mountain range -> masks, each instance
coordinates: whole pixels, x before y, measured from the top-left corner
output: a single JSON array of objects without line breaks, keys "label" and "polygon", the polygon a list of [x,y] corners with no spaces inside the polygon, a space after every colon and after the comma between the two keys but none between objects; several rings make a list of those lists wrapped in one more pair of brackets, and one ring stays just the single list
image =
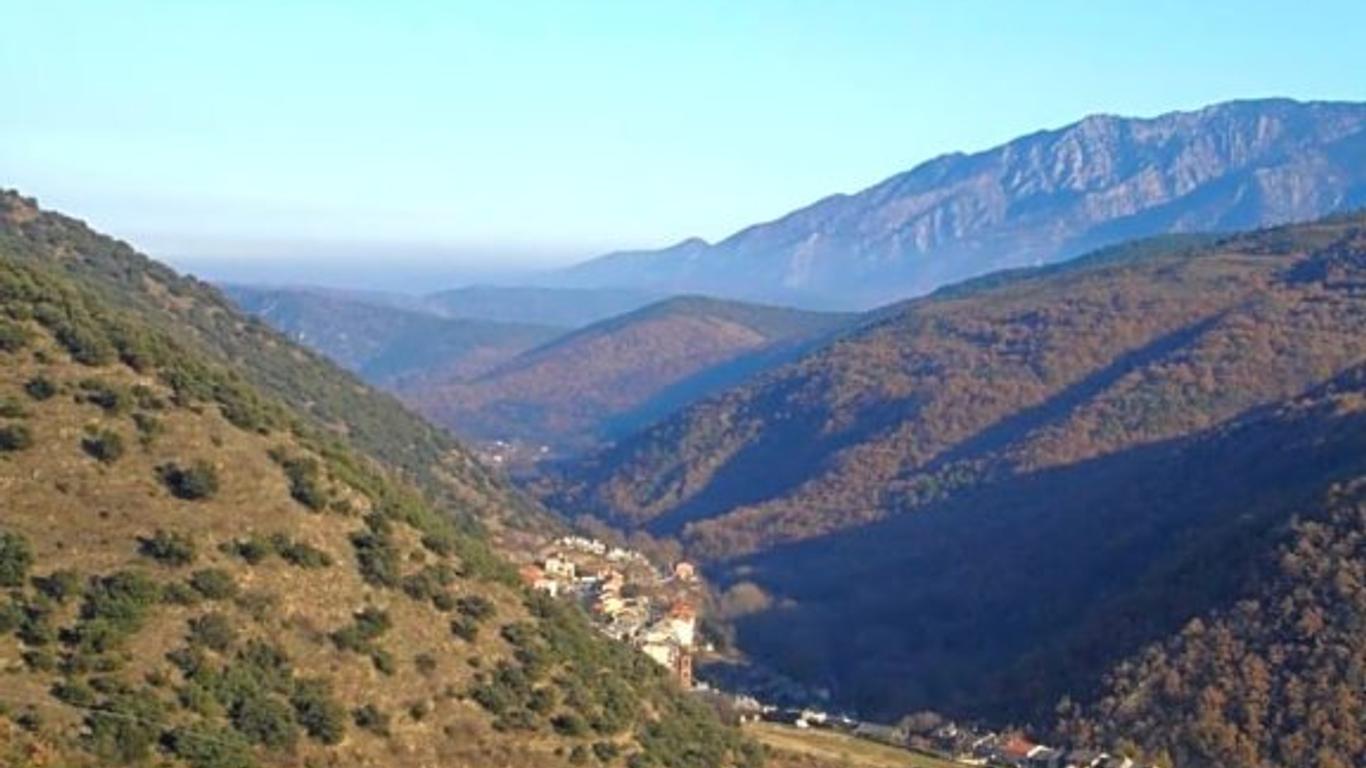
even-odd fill
[{"label": "mountain range", "polygon": [[1308,219],[1366,202],[1366,104],[1271,99],[1233,102],[1146,119],[1096,115],[1056,130],[1041,131],[983,152],[940,156],[856,193],[833,195],[772,221],[748,227],[714,244],[694,238],[665,249],[611,253],[546,278],[555,285],[693,293],[824,308],[864,308],[929,292],[938,287],[996,270],[1058,262],[1109,244],[1164,233],[1230,231]]},{"label": "mountain range", "polygon": [[428,310],[429,304],[414,297],[411,308],[397,307],[398,301],[304,288],[273,288],[233,285],[223,286],[224,293],[244,311],[263,320],[301,344],[317,351],[376,386],[390,386],[410,376],[437,376],[461,379],[476,376],[565,332],[563,327],[451,316]]}]

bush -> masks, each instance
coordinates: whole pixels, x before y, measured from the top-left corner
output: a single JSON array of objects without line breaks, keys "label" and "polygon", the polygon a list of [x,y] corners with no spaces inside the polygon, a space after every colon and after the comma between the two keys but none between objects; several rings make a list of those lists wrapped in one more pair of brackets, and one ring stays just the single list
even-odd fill
[{"label": "bush", "polygon": [[94,404],[110,414],[121,412],[127,404],[127,396],[120,390],[106,382],[96,379],[86,379],[78,382],[79,392],[76,399],[80,402]]},{"label": "bush", "polygon": [[371,651],[370,656],[373,665],[377,671],[386,676],[391,676],[397,672],[397,666],[392,654],[382,648],[376,648]]},{"label": "bush", "polygon": [[249,564],[256,565],[263,561],[274,552],[274,547],[270,540],[254,535],[246,539],[239,539],[232,542],[223,544],[222,548],[224,552],[241,558]]},{"label": "bush", "polygon": [[172,729],[163,740],[167,751],[193,768],[252,768],[256,765],[249,743],[238,733],[205,723],[197,723]]},{"label": "bush", "polygon": [[26,539],[19,534],[8,532],[0,532],[0,587],[22,587],[33,562],[32,551]]},{"label": "bush", "polygon": [[492,616],[495,611],[493,603],[482,595],[471,595],[460,598],[457,602],[457,608],[460,613],[476,621],[482,621]]},{"label": "bush", "polygon": [[77,571],[66,569],[56,571],[45,577],[38,577],[33,580],[35,587],[41,594],[58,603],[64,603],[72,597],[80,593],[82,586],[82,579]]},{"label": "bush", "polygon": [[231,711],[232,725],[249,740],[271,749],[285,749],[297,742],[298,728],[292,708],[272,696],[261,694],[245,696]]},{"label": "bush", "polygon": [[23,326],[8,320],[0,319],[0,352],[13,352],[24,348],[29,342],[29,333]]},{"label": "bush", "polygon": [[58,388],[56,384],[50,379],[42,375],[38,375],[28,380],[24,387],[26,393],[35,400],[40,401],[44,401],[49,399],[57,394]]},{"label": "bush", "polygon": [[578,713],[567,712],[554,717],[551,721],[552,726],[558,734],[568,737],[581,737],[587,734],[589,729],[587,723]]},{"label": "bush", "polygon": [[298,721],[312,739],[327,745],[339,744],[345,735],[346,723],[346,711],[336,700],[328,683],[320,679],[305,679],[297,682],[291,699]]},{"label": "bush", "polygon": [[317,460],[310,457],[285,459],[282,463],[289,485],[291,496],[300,503],[312,511],[320,511],[326,508],[329,498],[321,478],[320,466]]},{"label": "bush", "polygon": [[479,624],[476,621],[466,616],[462,616],[453,620],[450,625],[452,633],[457,637],[470,643],[474,642],[478,635]]},{"label": "bush", "polygon": [[151,607],[157,604],[161,596],[161,591],[157,583],[142,573],[134,571],[120,571],[95,581],[87,588],[81,617],[85,622],[106,621],[111,629],[120,632],[132,632],[139,628]]},{"label": "bush", "polygon": [[187,468],[174,463],[168,464],[159,468],[161,478],[171,493],[178,498],[185,500],[198,500],[210,498],[219,491],[219,482],[217,472],[213,465],[200,459]]},{"label": "bush", "polygon": [[205,647],[221,653],[230,649],[236,640],[236,631],[230,619],[222,613],[212,612],[193,619],[189,622],[190,630],[188,641],[193,645]]},{"label": "bush", "polygon": [[19,402],[10,398],[0,398],[0,418],[19,419],[27,417],[27,412]]},{"label": "bush", "polygon": [[380,710],[373,704],[367,704],[353,711],[353,720],[356,726],[383,736],[389,736],[390,717]]},{"label": "bush", "polygon": [[286,540],[276,545],[276,549],[284,560],[294,566],[306,569],[316,569],[330,567],[333,563],[331,556],[324,551],[303,542]]},{"label": "bush", "polygon": [[150,414],[138,412],[132,416],[136,428],[139,434],[139,442],[145,446],[151,445],[154,439],[165,431],[164,425],[160,419]]},{"label": "bush", "polygon": [[401,578],[400,553],[386,533],[372,530],[357,533],[352,536],[352,543],[356,551],[360,574],[365,581],[375,586],[394,587],[399,585]]},{"label": "bush", "polygon": [[420,653],[414,659],[414,664],[419,673],[426,677],[430,677],[436,670],[438,666],[438,661],[431,653]]},{"label": "bush", "polygon": [[0,427],[0,452],[14,452],[26,449],[32,445],[33,439],[31,431],[25,424],[7,424]]},{"label": "bush", "polygon": [[190,578],[190,586],[207,600],[223,600],[230,599],[236,595],[238,591],[237,585],[231,574],[221,569],[214,568],[195,571]]},{"label": "bush", "polygon": [[103,429],[82,439],[82,447],[88,455],[105,464],[111,464],[121,458],[124,452],[123,440],[119,434],[109,429]]},{"label": "bush", "polygon": [[151,692],[125,692],[119,691],[97,705],[98,711],[91,712],[86,720],[88,746],[93,753],[108,763],[141,763],[149,759],[160,735],[165,714],[163,706]]},{"label": "bush", "polygon": [[347,627],[332,633],[331,638],[339,649],[362,653],[372,651],[372,643],[391,628],[391,622],[387,612],[373,607],[366,607],[355,614],[353,623]]},{"label": "bush", "polygon": [[197,556],[196,547],[192,539],[183,534],[158,529],[152,537],[140,539],[140,553],[162,564],[172,567],[181,567],[193,563]]}]

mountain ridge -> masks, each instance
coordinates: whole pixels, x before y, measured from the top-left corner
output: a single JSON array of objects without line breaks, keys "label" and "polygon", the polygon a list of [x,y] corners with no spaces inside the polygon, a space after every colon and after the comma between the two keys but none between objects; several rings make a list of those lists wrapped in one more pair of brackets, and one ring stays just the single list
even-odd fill
[{"label": "mountain ridge", "polygon": [[1003,268],[1055,261],[1135,237],[1171,232],[1243,229],[1312,218],[1366,201],[1366,184],[1358,162],[1366,148],[1366,105],[1349,102],[1296,102],[1285,98],[1229,102],[1145,119],[1094,115],[1058,129],[1039,131],[982,152],[944,154],[855,193],[833,195],[769,221],[747,227],[712,245],[691,239],[662,250],[618,252],[569,268],[554,279],[565,285],[632,286],[830,307],[864,307],[927,292],[938,286]]}]

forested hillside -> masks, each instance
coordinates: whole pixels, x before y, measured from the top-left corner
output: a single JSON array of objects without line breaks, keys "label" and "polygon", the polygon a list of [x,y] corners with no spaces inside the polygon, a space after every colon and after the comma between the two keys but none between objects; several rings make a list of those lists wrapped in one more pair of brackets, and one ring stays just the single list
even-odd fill
[{"label": "forested hillside", "polygon": [[411,379],[398,388],[401,396],[428,417],[463,434],[485,440],[520,440],[546,444],[559,451],[576,452],[631,432],[708,393],[736,384],[757,371],[783,363],[850,321],[852,316],[694,297],[678,297],[587,326],[509,360],[484,375],[466,380],[440,375]]},{"label": "forested hillside", "polygon": [[[1132,695],[1206,647],[1164,645],[1193,619],[1236,626],[1239,600],[1278,606],[1275,554],[1315,524],[1330,525],[1330,488],[1366,476],[1366,425],[1360,368],[1366,352],[1366,216],[1348,216],[1232,237],[1149,241],[1103,251],[1069,264],[993,277],[894,307],[820,351],[699,404],[612,450],[564,470],[547,495],[562,508],[594,511],[621,527],[677,536],[724,583],[767,594],[737,621],[741,645],[756,658],[870,711],[892,716],[928,706],[962,716],[1049,723],[1056,702],[1102,700],[1106,671],[1116,669],[1109,701],[1083,711],[1103,741],[1132,733],[1145,746],[1187,756],[1176,765],[1227,765],[1234,740],[1275,762],[1298,739],[1349,765],[1361,754],[1333,734],[1339,720],[1238,714],[1244,698],[1230,689],[1207,694],[1203,677],[1169,687],[1171,699]],[[1240,626],[1249,648],[1262,647],[1272,681],[1322,679],[1364,667],[1359,645],[1344,641],[1362,614],[1320,586],[1294,594],[1328,625],[1322,648],[1270,648],[1266,626]],[[1211,694],[1221,703],[1222,730],[1199,748],[1177,724]],[[1312,711],[1332,706],[1344,688],[1324,684],[1294,695]],[[1118,666],[1154,643],[1170,660]],[[1351,559],[1329,566],[1351,592]]]},{"label": "forested hillside", "polygon": [[[305,414],[250,380],[239,360],[216,352],[259,342],[276,386],[305,386],[295,397],[328,392],[336,374],[288,342],[225,314],[211,291],[184,293],[174,274],[57,217],[43,218],[28,202],[9,197],[6,236],[0,247],[0,600],[0,758],[27,764],[90,766],[162,764],[209,768],[315,765],[620,765],[704,768],[759,763],[761,754],[678,690],[658,665],[628,648],[599,638],[575,607],[525,592],[512,571],[445,501],[433,505],[398,473],[346,445],[343,419],[322,422],[320,409]],[[410,435],[392,422],[384,434],[400,449],[420,448],[429,429]],[[326,408],[390,404],[356,385],[352,399]],[[192,334],[157,321],[166,316],[197,320]],[[502,495],[495,490],[467,510],[496,507]],[[398,408],[369,417],[399,419]]]}]

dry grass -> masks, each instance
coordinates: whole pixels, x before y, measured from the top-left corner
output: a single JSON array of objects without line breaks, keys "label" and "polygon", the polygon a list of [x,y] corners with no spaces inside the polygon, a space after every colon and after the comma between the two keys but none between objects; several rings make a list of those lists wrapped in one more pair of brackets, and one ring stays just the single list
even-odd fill
[{"label": "dry grass", "polygon": [[858,738],[842,733],[825,730],[803,729],[771,723],[757,723],[746,726],[746,734],[770,748],[773,754],[770,768],[959,768],[959,764]]}]

